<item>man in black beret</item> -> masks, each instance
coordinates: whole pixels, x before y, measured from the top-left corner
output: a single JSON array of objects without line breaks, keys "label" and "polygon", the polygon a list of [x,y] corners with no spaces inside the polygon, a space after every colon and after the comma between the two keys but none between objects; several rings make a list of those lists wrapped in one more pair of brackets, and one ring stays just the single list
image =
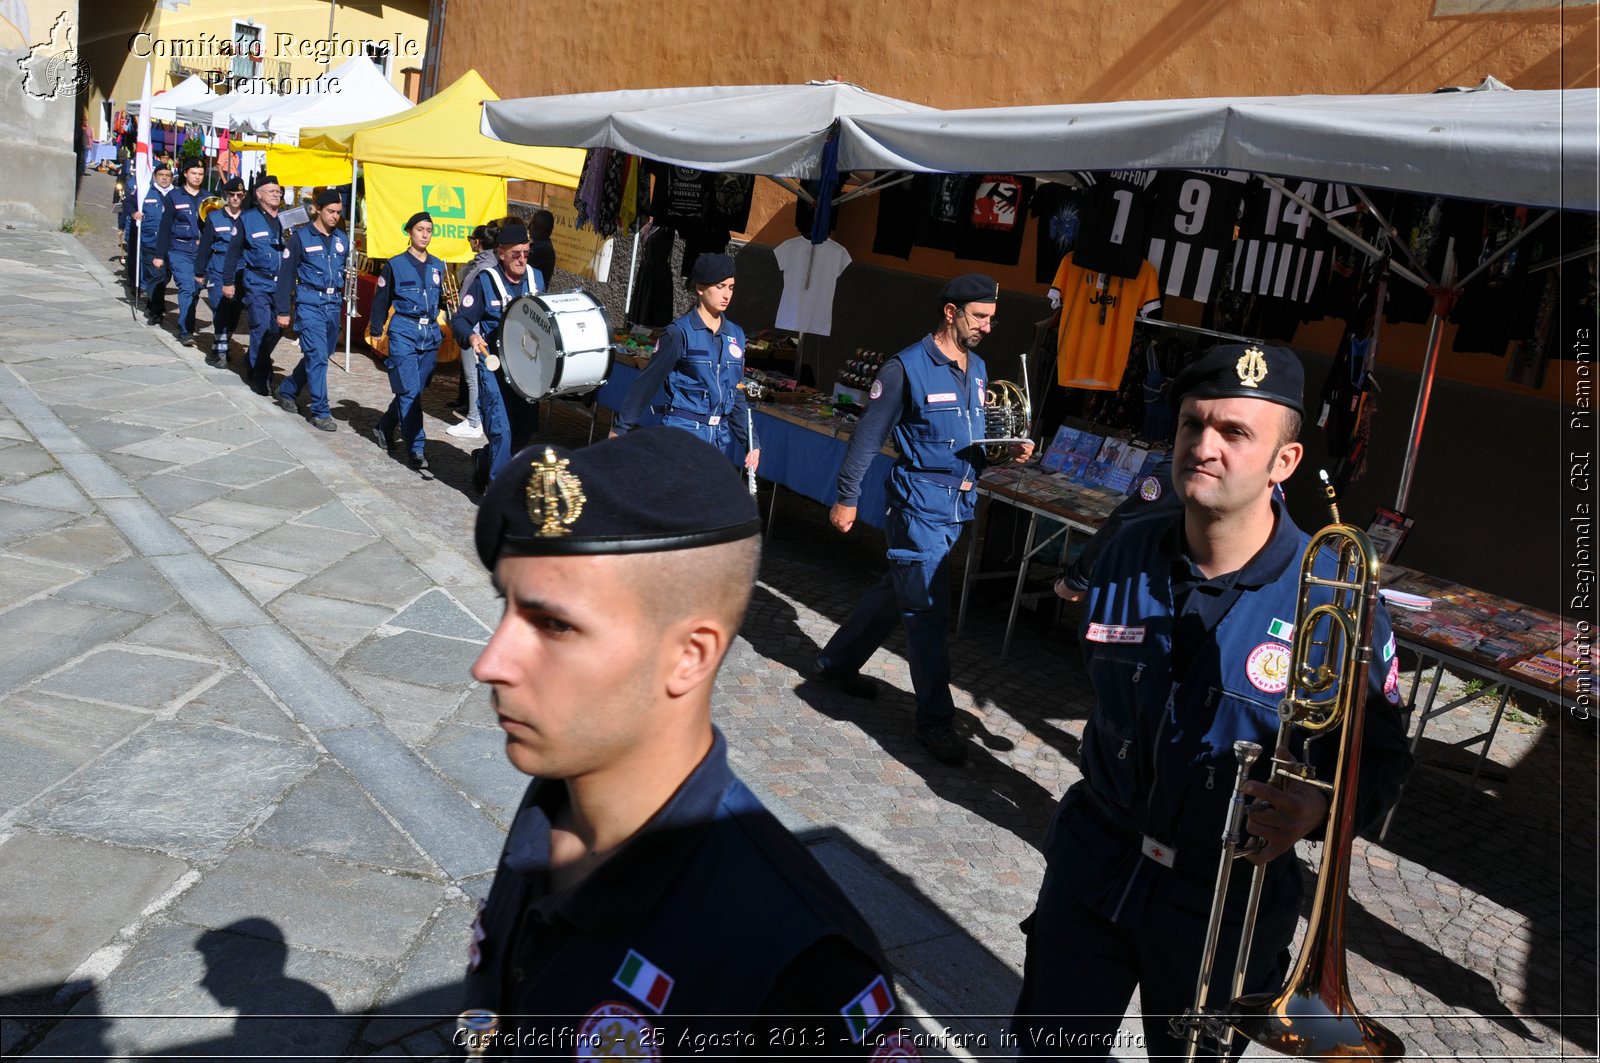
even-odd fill
[{"label": "man in black beret", "polygon": [[[875,697],[876,685],[858,672],[899,621],[906,627],[908,662],[917,702],[916,735],[940,762],[956,766],[966,759],[966,741],[955,731],[946,638],[949,604],[948,557],[965,523],[974,517],[977,479],[988,462],[979,440],[986,437],[983,408],[990,376],[975,349],[992,328],[998,297],[998,283],[984,274],[967,274],[950,281],[939,295],[940,319],[933,331],[886,362],[871,386],[867,411],[853,432],[838,478],[837,497],[829,518],[838,531],[848,532],[855,522],[862,481],[872,460],[892,433],[900,454],[889,480],[889,507],[884,527],[890,570],[863,598],[816,658],[812,674],[857,697]],[[1024,462],[1033,452],[1032,442],[1012,446],[1011,461]]]},{"label": "man in black beret", "polygon": [[[1276,743],[1278,703],[1290,686],[1289,659],[1297,621],[1301,558],[1308,542],[1274,492],[1301,462],[1303,368],[1291,349],[1232,344],[1214,348],[1177,376],[1169,394],[1179,413],[1171,480],[1183,508],[1126,522],[1100,555],[1090,578],[1079,635],[1097,700],[1079,746],[1083,778],[1065,793],[1046,841],[1047,871],[1035,909],[1026,922],[1027,956],[1013,1030],[1024,1054],[1105,1056],[1136,986],[1140,993],[1146,1051],[1152,1059],[1180,1056],[1186,1043],[1168,1027],[1194,1000],[1230,803],[1238,770],[1234,742],[1252,741],[1268,751],[1239,788],[1253,802],[1245,826],[1261,847],[1246,859],[1267,867],[1244,991],[1275,991],[1283,980],[1300,905],[1301,877],[1293,845],[1323,830],[1329,804],[1323,792],[1300,780],[1275,789],[1264,781]],[[1411,763],[1398,706],[1399,669],[1387,615],[1379,604],[1374,620],[1371,666],[1349,679],[1364,684],[1365,717],[1355,815],[1358,825],[1375,823],[1392,801]],[[1226,1008],[1250,875],[1232,875],[1209,993],[1209,1006]],[[1300,733],[1286,755],[1307,760],[1323,782],[1333,780],[1338,735],[1307,747]],[[1331,575],[1331,557],[1322,557],[1317,571]]]},{"label": "man in black beret", "polygon": [[336,189],[326,188],[314,196],[316,212],[312,223],[295,229],[287,240],[286,255],[278,276],[274,305],[279,329],[289,326],[292,305],[302,358],[280,384],[277,403],[288,412],[297,412],[297,393],[307,391],[313,427],[326,432],[336,431],[327,391],[327,365],[336,344],[343,315],[345,280],[349,251],[344,234],[338,228],[342,213],[342,197]]},{"label": "man in black beret", "polygon": [[759,563],[759,513],[735,472],[716,450],[681,431],[655,426],[576,450],[539,444],[517,453],[480,501],[475,544],[505,602],[504,613],[472,672],[488,688],[511,764],[535,778],[518,810],[470,948],[464,1004],[502,1015],[497,1057],[547,1054],[538,1046],[576,1046],[582,1058],[687,1056],[696,1036],[746,1053],[865,1059],[895,1035],[893,987],[875,935],[819,865],[730,771],[724,737],[711,721],[712,684],[742,622]]}]

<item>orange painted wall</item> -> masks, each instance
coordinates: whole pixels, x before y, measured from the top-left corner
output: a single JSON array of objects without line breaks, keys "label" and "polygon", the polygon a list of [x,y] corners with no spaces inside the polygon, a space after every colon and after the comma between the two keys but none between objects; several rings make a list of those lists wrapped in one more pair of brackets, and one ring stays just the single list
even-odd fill
[{"label": "orange painted wall", "polygon": [[[474,66],[503,97],[684,85],[788,83],[835,76],[881,93],[935,106],[958,107],[1232,95],[1411,92],[1476,83],[1490,73],[1518,89],[1600,86],[1600,9],[1590,0],[1347,0],[1156,0],[1119,4],[1082,0],[989,0],[819,0],[795,7],[738,0],[712,5],[699,0],[547,0],[533,9],[507,0],[449,0],[442,51],[441,85]],[[845,206],[836,236],[858,262],[941,277],[969,268],[947,253],[918,249],[908,261],[870,254],[877,203],[870,197]],[[791,195],[759,181],[748,239],[772,246],[793,235]],[[1504,358],[1450,354],[1442,369],[1452,379],[1556,398],[1554,373],[1539,393],[1504,382]],[[1384,361],[1400,369],[1421,368],[1425,326],[1385,326]],[[1044,293],[1033,279],[1031,229],[1018,268],[988,267],[1008,289]],[[1295,346],[1331,353],[1339,340],[1336,326],[1324,323],[1302,327]],[[1193,320],[1197,305],[1169,305],[1168,319]]]}]

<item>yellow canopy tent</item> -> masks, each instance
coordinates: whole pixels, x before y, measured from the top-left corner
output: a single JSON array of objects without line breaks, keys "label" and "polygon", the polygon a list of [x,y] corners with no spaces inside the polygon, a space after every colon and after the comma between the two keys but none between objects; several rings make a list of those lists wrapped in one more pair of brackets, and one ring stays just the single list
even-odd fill
[{"label": "yellow canopy tent", "polygon": [[367,168],[368,256],[388,257],[403,251],[407,242],[401,225],[415,210],[434,210],[437,224],[433,252],[448,261],[464,261],[471,256],[465,237],[473,226],[506,213],[504,181],[473,181],[465,177],[512,178],[576,188],[584,156],[582,149],[532,147],[499,141],[480,133],[481,102],[500,98],[474,69],[425,102],[399,114],[364,123],[303,129],[296,148],[268,148],[268,168],[285,184],[327,184],[336,166],[342,174],[350,174],[353,161]]}]

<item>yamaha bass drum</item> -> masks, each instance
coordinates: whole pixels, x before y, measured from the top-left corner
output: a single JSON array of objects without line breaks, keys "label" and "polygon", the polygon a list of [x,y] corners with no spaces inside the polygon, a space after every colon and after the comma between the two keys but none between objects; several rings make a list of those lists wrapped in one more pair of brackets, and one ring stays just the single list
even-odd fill
[{"label": "yamaha bass drum", "polygon": [[588,392],[607,383],[612,363],[610,330],[599,302],[583,290],[570,293],[525,295],[510,302],[499,329],[499,353],[506,380],[521,397],[530,402]]}]

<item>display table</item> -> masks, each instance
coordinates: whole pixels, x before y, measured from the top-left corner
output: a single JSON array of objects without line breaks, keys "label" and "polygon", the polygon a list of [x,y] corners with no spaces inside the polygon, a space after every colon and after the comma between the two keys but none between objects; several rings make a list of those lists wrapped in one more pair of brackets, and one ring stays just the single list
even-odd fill
[{"label": "display table", "polygon": [[[1485,731],[1446,745],[1442,750],[1479,747],[1474,769],[1466,786],[1477,784],[1510,695],[1517,691],[1562,707],[1572,706],[1577,696],[1576,676],[1553,680],[1526,674],[1522,663],[1554,649],[1565,641],[1561,618],[1544,611],[1392,564],[1382,569],[1382,588],[1432,598],[1432,607],[1422,612],[1389,605],[1397,646],[1418,656],[1405,704],[1407,713],[1416,708],[1424,673],[1430,673],[1410,747],[1415,757],[1429,721],[1485,698],[1497,699],[1491,720]],[[1482,686],[1439,706],[1436,701],[1445,668],[1484,680]],[[1404,791],[1403,786],[1383,825],[1380,838],[1386,835]]]},{"label": "display table", "polygon": [[[1060,538],[1064,555],[1074,530],[1092,535],[1127,496],[1116,491],[1044,469],[1036,464],[1021,466],[1012,465],[988,469],[977,484],[981,509],[974,533],[970,535],[957,621],[957,637],[963,633],[971,586],[976,578],[974,567],[979,537],[976,528],[984,526],[991,502],[1000,501],[1029,514],[1022,556],[1018,565],[1001,654],[1002,661],[1008,654],[1031,558]],[[1062,527],[1036,543],[1038,519],[1043,516],[1062,523]],[[1008,576],[1008,572],[993,575]]]},{"label": "display table", "polygon": [[[847,448],[851,426],[839,418],[824,414],[813,403],[752,403],[751,408],[761,452],[758,476],[829,507],[836,499],[837,474]],[[885,485],[895,457],[887,448],[875,458],[862,484],[862,494],[858,504],[858,519],[881,529],[887,508]],[[610,379],[597,395],[596,406],[618,411],[646,362],[645,358],[616,354]],[[646,412],[640,424],[658,424],[660,419],[655,412]],[[768,532],[770,536],[776,509],[776,491],[768,515]],[[651,407],[663,405],[665,396],[659,392],[652,400]]]}]

